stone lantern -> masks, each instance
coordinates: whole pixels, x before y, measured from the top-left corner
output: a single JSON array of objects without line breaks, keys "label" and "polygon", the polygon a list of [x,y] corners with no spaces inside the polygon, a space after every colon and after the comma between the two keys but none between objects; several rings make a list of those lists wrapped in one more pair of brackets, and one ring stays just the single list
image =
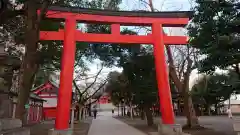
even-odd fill
[{"label": "stone lantern", "polygon": [[20,65],[20,59],[16,57],[8,55],[4,50],[5,49],[3,44],[2,46],[0,43],[0,118],[8,118],[12,116],[12,110],[11,105],[12,107],[12,102],[9,97],[9,95],[12,83],[13,71],[14,70],[19,69]]}]

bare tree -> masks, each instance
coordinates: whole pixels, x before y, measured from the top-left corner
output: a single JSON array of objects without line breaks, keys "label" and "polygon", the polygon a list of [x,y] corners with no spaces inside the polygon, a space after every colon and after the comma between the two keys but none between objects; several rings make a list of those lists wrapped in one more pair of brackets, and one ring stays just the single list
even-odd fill
[{"label": "bare tree", "polygon": [[[25,109],[24,107],[28,100],[30,93],[31,88],[34,80],[35,75],[39,67],[38,60],[38,56],[39,54],[38,49],[39,33],[40,27],[40,23],[46,12],[48,6],[51,2],[51,0],[43,0],[43,1],[39,3],[39,1],[35,0],[29,0],[31,1],[26,1],[24,2],[24,6],[26,14],[26,19],[25,24],[26,28],[25,39],[25,46],[26,50],[21,67],[20,72],[20,89],[19,93],[17,106],[16,117],[23,120],[24,119]],[[41,5],[40,12],[39,16],[37,12],[39,8],[39,4]]]},{"label": "bare tree", "polygon": [[[187,45],[187,46],[182,47],[176,46],[171,47],[166,45],[165,47],[166,49],[168,61],[169,71],[169,75],[172,80],[177,88],[179,93],[183,97],[184,101],[184,111],[185,115],[187,118],[187,124],[186,126],[190,127],[199,126],[198,119],[193,105],[192,98],[189,93],[189,85],[190,75],[193,69],[193,63],[194,58],[197,58],[193,55],[196,55],[195,51],[196,50]],[[152,12],[156,11],[156,9],[154,9],[152,0],[149,0],[149,5]],[[174,53],[178,55],[174,59]]]},{"label": "bare tree", "polygon": [[95,79],[88,85],[86,82],[86,88],[83,90],[81,90],[77,84],[77,82],[76,82],[79,76],[76,77],[73,81],[74,86],[76,89],[79,95],[79,104],[81,102],[82,103],[84,97],[82,96],[91,89],[96,83],[99,77],[99,76],[101,73],[103,69],[103,64],[100,69],[96,74],[96,75],[89,78],[87,78],[87,80],[93,78]]},{"label": "bare tree", "polygon": [[[89,99],[95,98],[99,98],[104,91],[104,88],[108,80],[109,79],[102,79],[99,77],[101,74],[103,70],[104,66],[102,64],[101,67],[97,73],[96,74],[89,77],[85,76],[87,77],[85,79],[81,79],[79,75],[78,74],[74,80],[73,79],[73,84],[78,94],[78,98],[79,112],[79,120],[83,117],[83,113],[87,104],[87,106],[93,103],[90,102],[95,102],[98,100],[92,101]],[[85,81],[85,86],[81,87],[79,86],[82,84],[78,85],[77,81]],[[88,83],[89,79],[93,79],[90,84]]]},{"label": "bare tree", "polygon": [[[54,3],[55,4],[61,4],[65,2],[65,0],[27,0],[22,2],[22,5],[15,5],[15,3],[11,4],[11,6],[17,7],[12,10],[6,10],[6,16],[3,15],[5,14],[1,14],[1,22],[3,17],[4,17],[4,21],[5,21],[10,18],[15,16],[20,15],[19,11],[23,12],[24,24],[25,28],[24,35],[24,39],[25,51],[22,62],[20,72],[19,91],[17,107],[16,112],[16,118],[22,119],[23,120],[24,119],[24,115],[26,112],[25,107],[24,107],[27,102],[29,98],[31,88],[37,71],[38,71],[40,64],[39,37],[40,28],[40,24],[43,19],[45,16],[48,6],[49,6]],[[11,14],[9,13],[13,13],[13,15]]]}]

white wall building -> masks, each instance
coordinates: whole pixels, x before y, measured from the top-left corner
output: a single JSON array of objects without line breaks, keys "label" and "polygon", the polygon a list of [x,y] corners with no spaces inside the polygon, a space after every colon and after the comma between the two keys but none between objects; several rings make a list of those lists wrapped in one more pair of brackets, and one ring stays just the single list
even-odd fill
[{"label": "white wall building", "polygon": [[[230,109],[231,109],[232,113],[240,113],[240,94],[236,94],[238,95],[233,95],[229,98],[231,99],[229,100],[224,101],[224,107],[225,113],[228,108],[229,106],[230,105]],[[229,104],[229,102],[230,100],[230,104]]]}]

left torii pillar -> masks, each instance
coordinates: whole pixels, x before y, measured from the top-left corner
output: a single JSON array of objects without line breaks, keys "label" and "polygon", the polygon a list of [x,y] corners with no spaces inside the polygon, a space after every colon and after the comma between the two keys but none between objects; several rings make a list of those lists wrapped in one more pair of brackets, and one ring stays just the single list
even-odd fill
[{"label": "left torii pillar", "polygon": [[65,21],[64,41],[62,55],[60,81],[60,87],[58,95],[56,118],[55,125],[55,129],[50,130],[49,134],[54,135],[70,135],[71,133],[71,129],[69,129],[69,123],[70,113],[72,94],[72,84],[74,68],[75,57],[76,43],[75,33],[76,29],[76,20],[73,18],[67,18]]}]

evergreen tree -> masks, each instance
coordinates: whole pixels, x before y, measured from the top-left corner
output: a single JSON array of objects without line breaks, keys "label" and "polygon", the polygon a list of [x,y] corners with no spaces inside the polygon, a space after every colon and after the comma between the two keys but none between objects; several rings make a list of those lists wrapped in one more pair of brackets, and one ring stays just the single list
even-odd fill
[{"label": "evergreen tree", "polygon": [[194,47],[198,49],[201,56],[199,63],[199,70],[202,72],[206,72],[210,73],[216,70],[216,68],[225,69],[229,67],[233,67],[240,78],[239,66],[240,58],[239,47],[240,39],[239,35],[240,33],[239,29],[240,21],[239,6],[240,2],[236,0],[224,0],[214,1],[196,0],[196,5],[194,8],[195,13],[192,22],[188,28],[190,37],[191,37],[190,44]]}]

